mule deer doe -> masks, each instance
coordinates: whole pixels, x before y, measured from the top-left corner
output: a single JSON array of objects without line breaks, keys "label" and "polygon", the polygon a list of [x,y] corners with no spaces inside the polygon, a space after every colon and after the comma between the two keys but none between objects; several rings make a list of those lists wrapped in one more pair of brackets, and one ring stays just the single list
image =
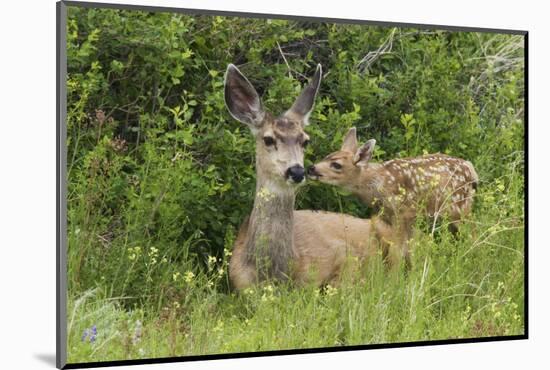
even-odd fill
[{"label": "mule deer doe", "polygon": [[445,215],[450,219],[449,229],[455,234],[458,230],[458,225],[461,219],[471,211],[474,196],[478,181],[478,176],[471,162],[439,153],[412,158],[393,159],[382,163],[370,163],[376,141],[372,138],[359,148],[354,127],[348,131],[340,150],[330,154],[321,161],[308,169],[308,177],[321,182],[342,187],[355,194],[366,204],[382,212],[383,219],[396,228],[396,232],[401,238],[402,251],[409,264],[407,242],[411,236],[413,224],[417,215],[421,211],[434,219],[434,226],[437,219]]},{"label": "mule deer doe", "polygon": [[225,102],[232,117],[249,126],[256,141],[256,191],[253,209],[250,215],[242,224],[235,242],[229,266],[229,277],[234,288],[243,289],[259,281],[271,278],[281,280],[291,279],[299,283],[313,283],[319,285],[337,279],[349,255],[361,260],[375,254],[379,247],[385,248],[392,235],[391,228],[382,220],[365,220],[338,213],[294,210],[296,188],[305,181],[305,171],[303,165],[304,148],[310,140],[304,130],[320,84],[322,73],[319,64],[312,80],[288,111],[276,118],[264,110],[257,92],[235,65],[229,64],[225,76]]}]

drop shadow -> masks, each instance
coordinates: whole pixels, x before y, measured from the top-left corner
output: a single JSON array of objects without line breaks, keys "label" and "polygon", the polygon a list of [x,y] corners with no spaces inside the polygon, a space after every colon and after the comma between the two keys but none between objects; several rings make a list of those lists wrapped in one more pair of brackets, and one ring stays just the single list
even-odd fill
[{"label": "drop shadow", "polygon": [[53,367],[56,367],[56,355],[51,353],[43,353],[39,354],[34,354],[34,358],[38,359],[39,360],[44,363]]}]

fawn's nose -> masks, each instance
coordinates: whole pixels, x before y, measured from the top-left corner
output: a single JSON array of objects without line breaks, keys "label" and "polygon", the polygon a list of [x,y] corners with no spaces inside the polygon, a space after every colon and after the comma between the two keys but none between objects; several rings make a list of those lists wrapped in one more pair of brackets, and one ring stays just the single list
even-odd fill
[{"label": "fawn's nose", "polygon": [[300,183],[304,180],[305,176],[305,171],[303,167],[299,165],[295,165],[287,169],[286,174],[286,178],[288,179],[292,179],[292,181],[296,183]]},{"label": "fawn's nose", "polygon": [[312,166],[309,166],[307,170],[307,174],[310,176],[312,176],[316,175],[316,170],[314,165],[310,165]]}]

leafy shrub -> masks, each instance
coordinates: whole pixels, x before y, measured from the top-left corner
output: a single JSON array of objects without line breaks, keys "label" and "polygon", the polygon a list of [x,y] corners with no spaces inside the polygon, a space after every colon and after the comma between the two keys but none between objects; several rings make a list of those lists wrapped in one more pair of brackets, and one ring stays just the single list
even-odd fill
[{"label": "leafy shrub", "polygon": [[[240,223],[251,210],[254,185],[254,144],[248,129],[231,118],[223,102],[223,75],[228,62],[237,64],[257,88],[267,108],[277,114],[288,108],[319,62],[326,74],[308,129],[313,141],[306,154],[306,165],[338,148],[348,127],[357,126],[360,139],[377,138],[376,160],[440,151],[473,161],[485,186],[519,186],[515,209],[498,197],[483,198],[476,207],[481,210],[496,209],[523,217],[522,179],[523,169],[523,40],[520,36],[261,19],[253,19],[69,7],[67,51],[68,55],[68,156],[69,290],[73,296],[99,285],[112,297],[126,297],[126,305],[138,302],[156,308],[173,292],[173,275],[185,271],[208,271],[209,257],[216,257],[216,263],[222,267]],[[352,198],[329,186],[310,185],[299,192],[297,207],[338,211],[366,217],[369,211]],[[512,181],[507,175],[513,161],[518,178]],[[226,289],[226,278],[215,282]]]}]

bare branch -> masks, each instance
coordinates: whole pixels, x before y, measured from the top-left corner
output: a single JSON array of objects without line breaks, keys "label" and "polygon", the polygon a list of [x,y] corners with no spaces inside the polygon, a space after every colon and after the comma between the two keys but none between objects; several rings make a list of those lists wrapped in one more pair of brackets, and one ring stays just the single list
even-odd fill
[{"label": "bare branch", "polygon": [[293,78],[292,71],[288,62],[285,56],[285,55],[282,50],[278,41],[276,41],[277,46],[280,53],[286,65],[287,65],[289,77],[292,78]]},{"label": "bare branch", "polygon": [[369,51],[359,62],[356,67],[362,73],[369,69],[372,64],[382,55],[391,53],[393,46],[393,42],[395,33],[398,28],[393,28],[389,36],[388,37],[377,50],[373,51]]}]

